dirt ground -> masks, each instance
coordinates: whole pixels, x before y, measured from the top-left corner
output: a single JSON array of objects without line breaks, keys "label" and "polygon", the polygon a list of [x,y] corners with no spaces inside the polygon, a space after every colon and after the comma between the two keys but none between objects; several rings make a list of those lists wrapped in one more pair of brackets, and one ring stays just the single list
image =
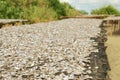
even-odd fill
[{"label": "dirt ground", "polygon": [[112,80],[120,80],[120,35],[118,36],[113,36],[115,35],[111,36],[108,37],[108,41],[106,43],[107,47],[108,46],[106,51],[108,56],[109,63],[111,68],[111,72],[110,70],[109,75],[111,79]]}]

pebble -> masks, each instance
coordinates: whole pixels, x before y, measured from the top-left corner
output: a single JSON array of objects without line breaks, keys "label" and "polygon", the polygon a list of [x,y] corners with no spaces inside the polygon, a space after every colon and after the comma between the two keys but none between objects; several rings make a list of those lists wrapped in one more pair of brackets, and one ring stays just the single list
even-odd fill
[{"label": "pebble", "polygon": [[[92,46],[97,44],[94,41],[89,38],[94,37],[95,37],[99,34],[101,29],[99,27],[100,23],[101,25],[102,20],[94,19],[76,19],[72,18],[70,19],[66,19],[58,21],[54,21],[46,23],[41,23],[26,25],[21,26],[17,27],[14,26],[0,29],[0,79],[3,80],[24,80],[22,79],[29,80],[79,80],[79,79],[83,80],[87,78],[91,78],[90,74],[85,76],[81,75],[84,73],[84,74],[91,73],[90,69],[92,68],[90,67],[87,68],[83,66],[87,65],[86,64],[82,62],[89,62],[86,57],[92,52],[96,52],[99,51]],[[2,66],[6,66],[6,68],[4,67]]]}]

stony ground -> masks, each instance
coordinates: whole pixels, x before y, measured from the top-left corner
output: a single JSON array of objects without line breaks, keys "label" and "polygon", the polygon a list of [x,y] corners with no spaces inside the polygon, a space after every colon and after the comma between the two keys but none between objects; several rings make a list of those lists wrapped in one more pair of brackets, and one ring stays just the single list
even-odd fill
[{"label": "stony ground", "polygon": [[[4,28],[0,29],[0,80],[82,80],[90,78],[92,79],[92,77],[93,76],[87,75],[91,73],[91,67],[88,65],[83,62],[89,62],[89,57],[86,57],[92,52],[97,52],[98,50],[93,47],[93,43],[95,45],[96,43],[92,40],[89,39],[92,37],[96,37],[100,31],[99,25],[101,24],[101,20],[91,19],[64,19],[66,20],[55,21],[47,23],[41,23],[29,25],[19,26],[21,27],[16,27]],[[87,68],[84,66],[88,66]]]}]

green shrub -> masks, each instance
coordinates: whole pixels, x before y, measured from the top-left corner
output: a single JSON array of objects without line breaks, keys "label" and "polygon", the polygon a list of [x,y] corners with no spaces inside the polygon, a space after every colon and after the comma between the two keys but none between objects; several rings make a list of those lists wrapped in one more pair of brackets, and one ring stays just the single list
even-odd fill
[{"label": "green shrub", "polygon": [[106,6],[104,6],[98,9],[93,10],[92,9],[91,14],[95,14],[99,15],[103,14],[104,15],[116,15],[120,14],[120,13],[114,6],[110,5]]},{"label": "green shrub", "polygon": [[0,18],[13,19],[28,19],[31,23],[35,22],[46,21],[59,19],[62,16],[75,16],[80,14],[80,12],[76,10],[67,3],[65,4],[59,2],[59,0],[0,0]]},{"label": "green shrub", "polygon": [[81,14],[81,12],[80,12],[72,7],[72,6],[67,3],[62,3],[64,7],[66,15],[67,16],[76,16]]},{"label": "green shrub", "polygon": [[84,10],[83,10],[78,11],[82,14],[88,15],[87,14],[89,13]]},{"label": "green shrub", "polygon": [[[51,8],[45,8],[45,7],[38,9],[40,8],[34,7],[29,8],[33,11],[29,11],[27,8],[26,10],[23,17],[24,18],[28,19],[29,21],[33,23],[33,22],[37,22],[46,21],[57,19],[57,13]],[[28,15],[29,15],[29,16],[28,17]]]}]

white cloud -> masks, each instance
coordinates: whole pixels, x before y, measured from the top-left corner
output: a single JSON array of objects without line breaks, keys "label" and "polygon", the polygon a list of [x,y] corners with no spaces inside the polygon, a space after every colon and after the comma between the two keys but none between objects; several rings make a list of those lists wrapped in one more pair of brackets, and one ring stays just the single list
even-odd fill
[{"label": "white cloud", "polygon": [[120,0],[110,0],[108,1],[112,4],[120,4]]},{"label": "white cloud", "polygon": [[89,3],[97,3],[101,1],[102,0],[78,0],[78,2],[82,4]]},{"label": "white cloud", "polygon": [[87,12],[90,12],[90,10],[98,8],[105,5],[111,4],[119,9],[120,9],[120,0],[59,0],[62,2],[67,2],[71,4],[71,5],[77,9],[89,11]]},{"label": "white cloud", "polygon": [[60,0],[60,2],[66,2],[70,3],[72,0]]},{"label": "white cloud", "polygon": [[107,3],[105,2],[112,4],[120,4],[120,0],[59,0],[62,2],[68,2],[69,3],[77,1],[75,2],[78,3],[83,4],[90,3],[88,4],[99,3]]},{"label": "white cloud", "polygon": [[[113,4],[120,4],[120,0],[76,0],[80,3],[102,3],[107,2]],[[74,0],[70,0],[72,1]]]}]

